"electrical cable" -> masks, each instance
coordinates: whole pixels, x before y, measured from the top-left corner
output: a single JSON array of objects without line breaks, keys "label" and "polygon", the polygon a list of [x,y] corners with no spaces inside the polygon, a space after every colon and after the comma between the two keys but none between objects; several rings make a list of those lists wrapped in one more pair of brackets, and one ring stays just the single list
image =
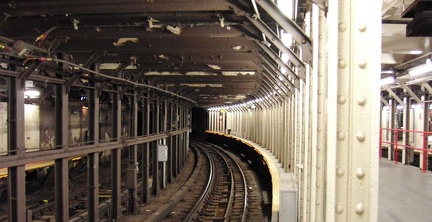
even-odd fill
[{"label": "electrical cable", "polygon": [[86,68],[74,63],[64,60],[55,58],[43,57],[38,57],[39,61],[44,62],[49,61],[53,61],[66,64],[94,74],[107,79],[114,80],[130,84],[134,86],[141,87],[149,89],[153,89],[173,96],[190,102],[196,105],[197,105],[197,102],[188,98],[185,97],[166,90],[161,89],[157,87],[149,85],[139,83],[129,80],[100,73],[90,69]]},{"label": "electrical cable", "polygon": [[44,41],[50,32],[57,28],[57,26],[54,26],[50,28],[39,36],[35,41],[35,42],[42,41],[40,42]]}]

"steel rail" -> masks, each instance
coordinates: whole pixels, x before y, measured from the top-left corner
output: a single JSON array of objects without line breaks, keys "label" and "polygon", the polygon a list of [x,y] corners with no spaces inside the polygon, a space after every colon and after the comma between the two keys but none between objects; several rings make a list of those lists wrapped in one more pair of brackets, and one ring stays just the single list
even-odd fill
[{"label": "steel rail", "polygon": [[247,203],[247,197],[248,193],[247,188],[247,183],[246,178],[242,169],[238,163],[234,160],[230,153],[217,146],[213,145],[212,146],[213,148],[217,150],[217,151],[223,158],[229,168],[231,176],[231,187],[229,205],[228,203],[227,209],[224,216],[225,219],[228,219],[228,213],[230,213],[229,207],[228,206],[231,206],[232,199],[235,193],[233,188],[235,183],[232,169],[226,160],[226,158],[221,155],[220,152],[222,152],[232,160],[240,173],[242,178],[244,190],[244,191],[243,212],[241,218],[241,222],[242,222],[246,221]]},{"label": "steel rail", "polygon": [[192,220],[196,215],[198,211],[204,202],[209,193],[210,193],[212,185],[215,180],[215,173],[216,175],[215,166],[215,162],[213,158],[207,150],[203,149],[201,149],[208,159],[209,161],[209,179],[205,188],[202,194],[196,203],[192,208],[190,211],[182,221],[183,222],[192,221]]}]

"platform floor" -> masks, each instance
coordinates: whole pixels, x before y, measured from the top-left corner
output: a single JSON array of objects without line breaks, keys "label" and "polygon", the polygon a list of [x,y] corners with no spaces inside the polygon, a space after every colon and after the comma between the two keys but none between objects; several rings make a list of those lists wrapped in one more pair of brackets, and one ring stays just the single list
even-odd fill
[{"label": "platform floor", "polygon": [[378,222],[409,222],[413,221],[418,222],[428,222],[432,221],[430,214],[430,211],[432,207],[432,172],[428,171],[424,173],[417,167],[399,164],[395,164],[395,163],[386,159],[380,159],[379,190],[378,213]]}]

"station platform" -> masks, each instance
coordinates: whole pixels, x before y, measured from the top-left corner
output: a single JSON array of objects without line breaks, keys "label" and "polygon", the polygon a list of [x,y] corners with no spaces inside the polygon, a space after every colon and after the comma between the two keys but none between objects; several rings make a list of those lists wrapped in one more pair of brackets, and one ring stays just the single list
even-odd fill
[{"label": "station platform", "polygon": [[392,161],[383,158],[379,161],[380,165],[379,180],[379,186],[378,217],[378,221],[407,222],[407,221],[426,222],[431,222],[430,211],[429,211],[432,205],[432,172],[426,171],[424,174],[419,168],[407,165],[399,164],[401,163],[396,164]]},{"label": "station platform", "polygon": [[269,169],[271,175],[272,183],[272,215],[271,222],[281,221],[288,222],[293,222],[297,221],[297,197],[298,193],[292,173],[286,173],[280,163],[272,153],[267,149],[257,144],[250,140],[232,135],[228,134],[221,134],[216,132],[212,132],[214,133],[222,135],[226,137],[231,137],[243,142],[254,148],[256,152],[263,156]]}]

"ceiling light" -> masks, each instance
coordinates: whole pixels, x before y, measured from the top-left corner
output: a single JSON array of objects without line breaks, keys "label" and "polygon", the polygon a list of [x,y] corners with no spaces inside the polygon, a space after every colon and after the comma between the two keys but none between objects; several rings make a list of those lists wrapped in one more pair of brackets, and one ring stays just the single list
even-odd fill
[{"label": "ceiling light", "polygon": [[423,53],[423,51],[419,50],[413,50],[408,53],[416,55]]},{"label": "ceiling light", "polygon": [[391,76],[381,79],[381,86],[390,84],[395,82],[395,78],[394,76]]},{"label": "ceiling light", "polygon": [[422,64],[424,65],[420,65],[409,70],[408,71],[411,77],[415,77],[418,76],[432,72],[432,64]]},{"label": "ceiling light", "polygon": [[207,66],[213,69],[219,70],[222,68],[220,66],[211,64],[207,64]]},{"label": "ceiling light", "polygon": [[25,98],[39,98],[40,96],[40,91],[39,91],[35,89],[29,89],[25,91],[24,94]]}]

